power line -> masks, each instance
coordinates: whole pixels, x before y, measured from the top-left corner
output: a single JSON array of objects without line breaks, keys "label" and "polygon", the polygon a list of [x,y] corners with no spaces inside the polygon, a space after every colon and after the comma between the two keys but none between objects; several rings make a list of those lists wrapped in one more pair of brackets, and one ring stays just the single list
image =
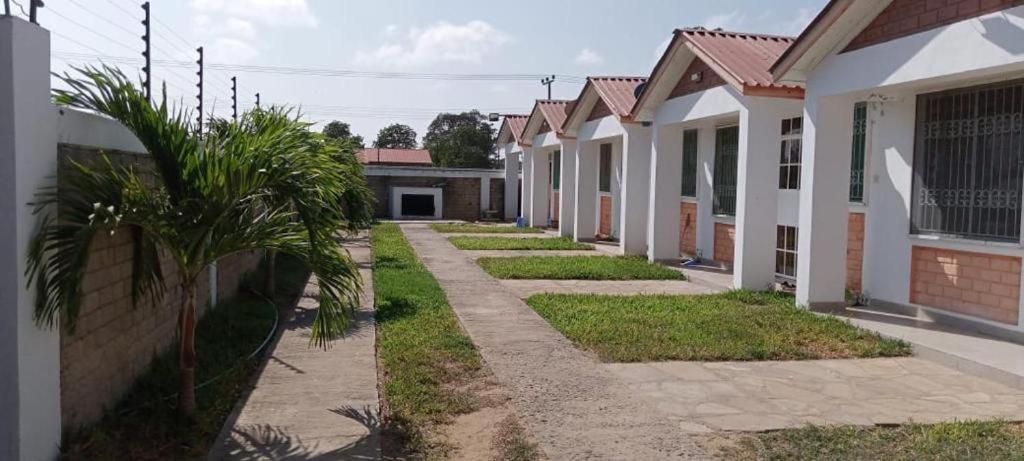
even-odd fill
[{"label": "power line", "polygon": [[134,47],[127,45],[122,42],[95,30],[95,28],[90,28],[71,18],[66,16],[55,10],[50,9],[50,12],[57,16],[62,18],[75,25],[109,41],[133,52],[139,51]]}]

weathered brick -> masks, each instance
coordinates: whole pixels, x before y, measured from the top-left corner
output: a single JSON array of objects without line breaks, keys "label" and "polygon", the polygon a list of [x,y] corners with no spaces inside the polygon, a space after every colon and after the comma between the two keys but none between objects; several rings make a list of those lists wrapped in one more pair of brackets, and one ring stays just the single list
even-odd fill
[{"label": "weathered brick", "polygon": [[865,27],[847,46],[844,52],[882,43],[902,37],[978,16],[1024,4],[1023,0],[894,0]]},{"label": "weathered brick", "polygon": [[[1010,324],[1016,324],[1019,313],[1020,289],[1020,258],[1008,256],[915,246],[912,250],[911,279],[911,302]],[[934,267],[939,267],[942,272],[934,272]]]}]

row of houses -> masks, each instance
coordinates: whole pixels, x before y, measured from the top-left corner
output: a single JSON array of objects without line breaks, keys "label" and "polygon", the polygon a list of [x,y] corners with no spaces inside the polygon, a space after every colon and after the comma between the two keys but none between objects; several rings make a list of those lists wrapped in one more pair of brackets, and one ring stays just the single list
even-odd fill
[{"label": "row of houses", "polygon": [[1024,332],[1021,298],[1021,199],[1024,163],[1024,0],[831,0],[798,38],[697,28],[679,29],[649,76],[590,77],[576,100],[538,100],[530,114],[506,116],[499,131],[498,146],[506,161],[506,201],[506,218],[522,216],[530,226],[551,227],[576,240],[604,239],[616,242],[622,254],[646,255],[652,262],[690,257],[731,268],[736,288],[765,289],[782,280],[796,283],[796,303],[815,309],[844,305],[850,292],[903,313],[922,314],[1017,338]]}]

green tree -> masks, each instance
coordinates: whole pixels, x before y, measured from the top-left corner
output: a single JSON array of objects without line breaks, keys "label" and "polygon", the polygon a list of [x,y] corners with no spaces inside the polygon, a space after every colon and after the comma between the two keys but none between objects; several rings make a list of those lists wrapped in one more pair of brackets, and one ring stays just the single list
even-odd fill
[{"label": "green tree", "polygon": [[378,134],[373,146],[380,148],[390,148],[413,149],[417,147],[417,141],[416,143],[417,134],[410,126],[402,124],[391,124],[381,129]]},{"label": "green tree", "polygon": [[424,138],[424,147],[430,151],[434,165],[442,167],[493,168],[497,160],[494,156],[495,136],[493,127],[487,122],[487,118],[477,110],[458,114],[444,113],[440,114],[432,121]]},{"label": "green tree", "polygon": [[341,121],[334,120],[325,125],[321,133],[327,138],[342,141],[350,141],[354,143],[360,148],[365,147],[364,138],[360,135],[353,134],[349,124]]},{"label": "green tree", "polygon": [[[311,328],[311,345],[325,347],[344,332],[350,310],[359,299],[361,280],[356,266],[335,236],[340,231],[365,225],[369,193],[364,179],[354,171],[337,167],[337,147],[308,130],[309,124],[290,117],[288,110],[277,108],[247,112],[238,122],[214,121],[205,135],[195,135],[188,111],[168,108],[165,88],[161,103],[155,107],[117,69],[77,69],[80,77],[60,76],[70,90],[55,90],[55,102],[102,113],[122,123],[139,139],[154,160],[152,169],[113,164],[103,155],[98,167],[77,163],[61,173],[59,187],[42,191],[34,209],[42,221],[29,253],[27,275],[38,291],[34,319],[42,326],[54,326],[59,320],[72,332],[81,304],[83,275],[90,258],[90,244],[96,235],[130,232],[134,239],[131,297],[136,304],[145,298],[159,303],[166,290],[180,290],[182,297],[178,320],[178,350],[180,374],[179,409],[187,417],[195,413],[195,367],[196,283],[212,263],[234,253],[270,249],[296,256],[306,263],[318,279],[320,304]],[[161,268],[161,252],[177,267],[179,285],[168,286]]]}]

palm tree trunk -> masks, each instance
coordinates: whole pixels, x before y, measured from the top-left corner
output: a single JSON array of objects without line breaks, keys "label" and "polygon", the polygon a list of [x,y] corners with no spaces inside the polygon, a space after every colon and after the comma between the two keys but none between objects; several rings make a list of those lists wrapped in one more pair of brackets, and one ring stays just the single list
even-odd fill
[{"label": "palm tree trunk", "polygon": [[268,249],[265,252],[266,263],[265,266],[266,270],[264,282],[264,296],[272,300],[276,297],[276,282],[275,278],[276,266],[275,262],[276,260],[276,250]]},{"label": "palm tree trunk", "polygon": [[196,410],[195,387],[195,347],[194,343],[196,320],[196,289],[194,281],[188,281],[183,284],[185,299],[179,317],[179,336],[180,340],[179,351],[180,384],[179,395],[179,409],[182,415],[188,417],[193,416]]}]

